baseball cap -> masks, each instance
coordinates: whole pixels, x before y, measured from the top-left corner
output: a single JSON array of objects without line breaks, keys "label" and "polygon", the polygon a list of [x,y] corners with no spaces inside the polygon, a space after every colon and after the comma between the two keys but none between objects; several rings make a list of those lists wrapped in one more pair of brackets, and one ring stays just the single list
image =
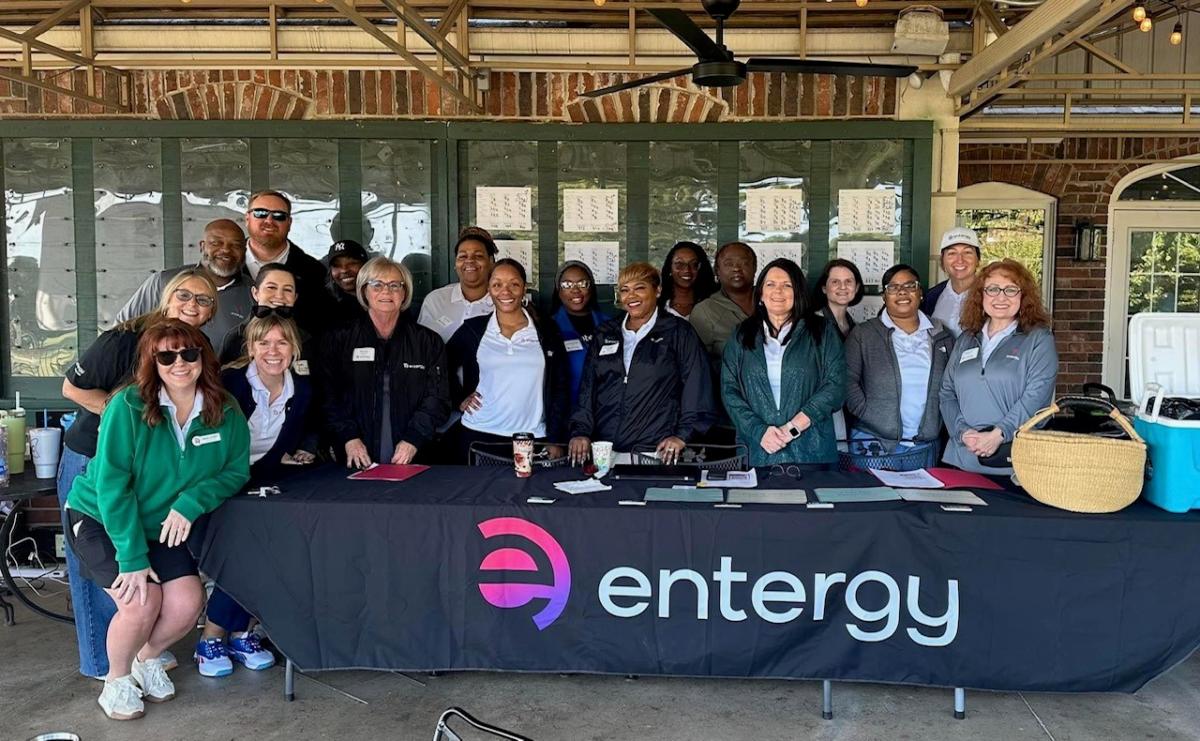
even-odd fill
[{"label": "baseball cap", "polygon": [[981,248],[980,240],[976,232],[970,228],[962,227],[955,227],[948,230],[943,234],[940,245],[940,251],[943,251],[950,247],[957,245],[967,245],[973,247],[978,253]]},{"label": "baseball cap", "polygon": [[370,257],[365,249],[359,242],[352,240],[341,240],[332,244],[327,255],[327,262],[340,257],[349,257],[365,263]]}]

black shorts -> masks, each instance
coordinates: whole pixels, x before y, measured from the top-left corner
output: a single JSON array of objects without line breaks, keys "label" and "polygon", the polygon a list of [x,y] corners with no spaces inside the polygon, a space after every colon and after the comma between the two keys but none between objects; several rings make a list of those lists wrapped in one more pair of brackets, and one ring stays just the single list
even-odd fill
[{"label": "black shorts", "polygon": [[[68,544],[78,559],[81,573],[99,586],[108,589],[120,573],[114,545],[101,523],[84,514],[68,509],[67,514],[68,525],[66,537]],[[148,557],[151,567],[158,576],[161,583],[188,576],[198,576],[197,564],[185,543],[172,548],[156,541],[148,541]]]}]

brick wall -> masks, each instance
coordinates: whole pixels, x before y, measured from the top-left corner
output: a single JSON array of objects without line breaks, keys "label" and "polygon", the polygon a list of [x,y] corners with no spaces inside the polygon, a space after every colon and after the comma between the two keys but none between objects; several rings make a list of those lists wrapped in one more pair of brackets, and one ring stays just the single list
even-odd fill
[{"label": "brick wall", "polygon": [[[753,73],[742,86],[717,90],[694,87],[686,76],[596,99],[581,97],[582,92],[632,79],[633,75],[613,73],[490,72],[489,90],[480,95],[484,114],[472,115],[465,106],[417,72],[402,70],[242,70],[133,70],[130,113],[119,114],[95,104],[18,83],[0,80],[0,118],[35,118],[126,117],[140,119],[204,119],[249,120],[378,118],[469,118],[587,122],[693,122],[875,118],[894,118],[897,110],[898,88],[896,79],[786,73]],[[41,78],[57,86],[82,91],[86,86],[86,71],[60,73],[38,72]],[[120,82],[116,76],[97,71],[96,88],[114,96]],[[447,78],[457,83],[456,74],[447,73]]]},{"label": "brick wall", "polygon": [[1053,310],[1058,351],[1060,356],[1059,391],[1077,391],[1084,382],[1099,382],[1102,366],[1106,259],[1083,263],[1074,259],[1074,224],[1083,219],[1097,225],[1107,225],[1109,204],[1116,184],[1129,173],[1148,164],[1148,160],[1168,160],[1200,152],[1200,138],[1174,137],[1104,137],[1100,138],[1068,138],[1057,144],[1020,145],[974,144],[965,139],[960,148],[959,187],[990,181],[1014,184],[1058,197]]}]

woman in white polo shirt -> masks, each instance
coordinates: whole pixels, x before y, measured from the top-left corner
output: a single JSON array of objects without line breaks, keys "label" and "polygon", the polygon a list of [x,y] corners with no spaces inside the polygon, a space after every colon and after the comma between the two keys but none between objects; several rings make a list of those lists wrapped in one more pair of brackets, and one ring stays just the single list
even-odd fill
[{"label": "woman in white polo shirt", "polygon": [[[524,306],[527,285],[526,272],[518,261],[506,258],[497,262],[491,273],[488,291],[496,309],[493,314],[469,319],[454,333],[447,346],[453,400],[463,415],[458,436],[458,462],[468,462],[470,444],[477,442],[510,442],[515,433],[532,433],[535,438],[561,444],[566,438],[566,426],[570,408],[570,375],[564,344],[557,325],[552,321],[541,321],[533,311]],[[550,452],[552,458],[560,457],[564,452],[552,444]],[[462,383],[457,382],[461,370]]]},{"label": "woman in white polo shirt", "polygon": [[479,227],[469,226],[461,230],[454,249],[456,273],[459,282],[448,284],[429,293],[422,304],[418,323],[438,333],[444,342],[449,343],[450,339],[466,319],[489,314],[493,311],[493,303],[489,291],[489,279],[499,250],[489,232]]}]

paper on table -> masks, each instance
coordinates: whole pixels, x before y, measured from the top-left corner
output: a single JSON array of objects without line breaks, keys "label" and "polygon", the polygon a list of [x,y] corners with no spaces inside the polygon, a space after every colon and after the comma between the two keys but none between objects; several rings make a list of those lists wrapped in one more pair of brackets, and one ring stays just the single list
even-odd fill
[{"label": "paper on table", "polygon": [[845,189],[839,191],[838,204],[838,235],[861,234],[892,234],[895,224],[896,195],[892,189]]},{"label": "paper on table", "polygon": [[591,269],[598,284],[616,284],[619,272],[619,242],[568,241],[564,243],[565,260],[577,260],[586,264]]},{"label": "paper on table", "polygon": [[838,257],[853,262],[858,268],[862,276],[863,285],[879,285],[885,272],[895,263],[893,256],[893,243],[889,241],[839,241],[837,248]]},{"label": "paper on table", "polygon": [[987,502],[970,491],[960,490],[897,489],[896,491],[905,502],[927,502],[943,504],[986,506]]},{"label": "paper on table", "polygon": [[531,276],[535,267],[533,263],[533,244],[531,240],[495,240],[498,251],[497,259],[508,257],[517,260]]},{"label": "paper on table", "polygon": [[618,189],[563,189],[563,230],[567,232],[615,232],[619,230],[618,210],[619,194]]},{"label": "paper on table", "polygon": [[814,490],[819,501],[823,503],[857,503],[892,501],[900,501],[900,497],[894,489],[887,487],[869,487],[865,488],[819,488]]},{"label": "paper on table", "polygon": [[933,476],[924,469],[900,472],[869,469],[871,473],[885,485],[898,488],[920,488],[927,489],[932,488],[936,489],[945,488],[943,482]]},{"label": "paper on table", "polygon": [[801,231],[804,217],[803,204],[803,193],[800,189],[778,188],[757,188],[746,191],[746,232],[759,233],[777,232],[794,233]]},{"label": "paper on table", "polygon": [[532,228],[531,223],[532,196],[530,187],[504,187],[476,186],[476,213],[475,224],[486,229],[499,229],[519,231],[528,231]]},{"label": "paper on table", "polygon": [[802,505],[807,503],[807,493],[801,489],[756,489],[754,490],[736,490],[728,492],[727,499],[728,503],[751,504],[769,504]]},{"label": "paper on table", "polygon": [[559,482],[554,483],[555,488],[566,493],[573,494],[578,494],[591,493],[605,491],[610,491],[612,487],[592,478],[582,480]]},{"label": "paper on table", "polygon": [[679,489],[671,488],[653,487],[646,490],[644,500],[648,502],[665,502],[706,503],[722,502],[724,498],[724,490],[709,488],[683,488]]},{"label": "paper on table", "polygon": [[364,480],[401,482],[418,475],[429,469],[429,466],[416,464],[373,464],[366,469],[347,476],[351,480]]},{"label": "paper on table", "polygon": [[854,306],[849,307],[848,312],[851,317],[857,323],[862,323],[879,315],[883,307],[883,300],[882,296],[874,295],[864,295],[860,303]]},{"label": "paper on table", "polygon": [[935,467],[928,469],[930,474],[950,487],[969,488],[1003,491],[1003,487],[993,481],[978,473],[956,469]]},{"label": "paper on table", "polygon": [[[795,242],[761,242],[749,244],[756,256],[757,268],[759,273],[770,262],[779,258],[788,258],[803,268],[803,259],[805,248],[803,243]],[[757,272],[755,277],[757,281]]]},{"label": "paper on table", "polygon": [[752,468],[748,471],[732,471],[724,472],[725,478],[719,480],[709,481],[709,476],[711,472],[707,469],[701,471],[701,477],[698,486],[705,487],[710,486],[731,489],[751,489],[757,487],[758,483],[756,470]]}]

